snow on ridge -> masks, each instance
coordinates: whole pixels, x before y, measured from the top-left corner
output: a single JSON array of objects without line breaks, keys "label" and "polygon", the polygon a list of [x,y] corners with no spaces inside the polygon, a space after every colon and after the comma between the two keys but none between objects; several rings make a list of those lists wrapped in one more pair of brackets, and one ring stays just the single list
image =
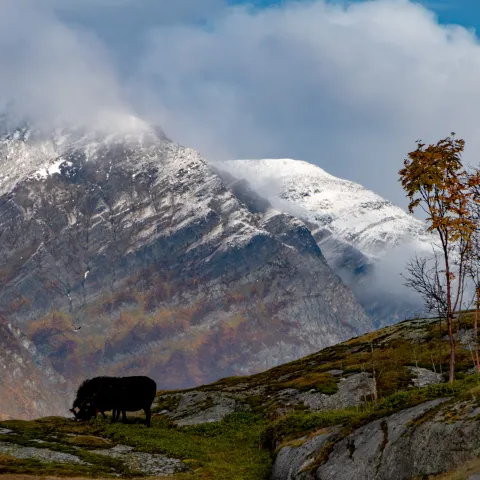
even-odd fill
[{"label": "snow on ridge", "polygon": [[47,178],[47,177],[56,173],[60,174],[61,172],[59,166],[64,163],[67,165],[71,166],[73,162],[66,161],[65,162],[63,158],[61,158],[48,165],[42,167],[32,175],[41,178]]},{"label": "snow on ridge", "polygon": [[59,167],[65,160],[61,158],[70,150],[80,149],[84,151],[87,161],[95,159],[101,148],[107,145],[121,144],[132,145],[136,149],[148,149],[166,139],[161,137],[160,133],[144,121],[132,116],[121,120],[123,127],[113,133],[105,132],[99,129],[71,128],[63,127],[54,129],[50,133],[46,133],[36,128],[21,127],[5,133],[0,138],[0,196],[12,190],[19,181],[28,178],[44,179],[56,173],[60,173]]},{"label": "snow on ridge", "polygon": [[295,215],[320,228],[326,228],[343,240],[353,245],[371,257],[385,254],[393,248],[410,243],[414,249],[424,250],[430,247],[430,236],[426,233],[425,224],[377,194],[354,182],[336,177],[317,166],[304,161],[289,159],[262,159],[260,160],[232,160],[219,163],[217,168],[223,168],[238,178],[246,178],[259,194],[268,198],[274,207]]}]

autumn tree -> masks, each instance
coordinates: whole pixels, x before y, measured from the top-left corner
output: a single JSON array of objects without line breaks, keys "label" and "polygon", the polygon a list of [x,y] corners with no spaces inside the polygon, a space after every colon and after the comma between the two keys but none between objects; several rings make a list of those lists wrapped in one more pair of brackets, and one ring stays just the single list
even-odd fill
[{"label": "autumn tree", "polygon": [[479,184],[479,174],[470,174],[464,169],[461,158],[465,143],[463,139],[456,139],[453,132],[449,137],[427,146],[418,140],[416,149],[408,154],[408,158],[404,162],[404,168],[399,171],[401,183],[410,201],[408,208],[411,214],[420,207],[425,214],[429,232],[436,232],[439,243],[437,249],[442,261],[441,270],[437,269],[433,276],[437,288],[444,289],[445,315],[450,346],[449,379],[452,383],[455,375],[455,340],[453,328],[454,315],[462,301],[467,258],[472,246],[472,236],[477,228],[472,213],[471,205],[475,200],[475,186]]}]

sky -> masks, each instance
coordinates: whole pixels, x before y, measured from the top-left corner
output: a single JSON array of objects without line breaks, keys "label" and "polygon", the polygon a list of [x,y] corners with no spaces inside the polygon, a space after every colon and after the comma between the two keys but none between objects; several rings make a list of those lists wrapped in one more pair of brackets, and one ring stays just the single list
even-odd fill
[{"label": "sky", "polygon": [[398,181],[398,169],[419,138],[431,144],[453,132],[466,140],[465,163],[477,164],[480,151],[480,46],[475,31],[480,29],[480,2],[474,0],[437,0],[418,2],[403,0],[356,1],[292,0],[243,0],[1,0],[0,7],[0,106],[44,124],[59,122],[120,124],[124,115],[131,114],[160,125],[171,139],[200,151],[203,156],[216,161],[235,158],[295,158],[314,163],[334,175],[361,183],[401,206],[407,205]]}]

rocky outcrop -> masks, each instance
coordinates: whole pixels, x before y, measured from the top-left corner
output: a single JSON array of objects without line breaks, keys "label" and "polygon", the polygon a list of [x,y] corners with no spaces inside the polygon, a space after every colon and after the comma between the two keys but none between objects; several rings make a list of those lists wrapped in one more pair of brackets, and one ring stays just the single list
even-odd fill
[{"label": "rocky outcrop", "polygon": [[[168,476],[189,470],[188,466],[178,459],[170,458],[165,455],[154,453],[138,452],[131,446],[119,444],[113,446],[101,445],[105,448],[99,449],[84,448],[90,443],[77,442],[73,451],[78,454],[62,452],[62,446],[65,450],[65,445],[57,441],[49,442],[39,439],[29,439],[29,443],[36,445],[23,445],[21,440],[17,443],[18,434],[10,430],[0,433],[8,434],[8,441],[0,441],[0,453],[19,460],[33,459],[38,462],[44,462],[50,465],[57,464],[70,466],[77,465],[88,467],[94,467],[91,463],[80,457],[86,452],[90,457],[94,455],[97,460],[103,460],[108,465],[105,461],[108,457],[118,460],[126,470],[148,476]],[[91,441],[93,440],[107,444],[108,441],[100,437],[82,437]],[[122,476],[115,469],[110,467],[110,474],[117,477]],[[75,434],[69,437],[73,440],[81,437]]]},{"label": "rocky outcrop", "polygon": [[92,450],[91,453],[114,458],[120,460],[130,469],[141,473],[147,476],[169,476],[180,472],[184,472],[188,471],[188,467],[184,463],[177,459],[173,459],[161,454],[154,454],[134,451],[134,447],[119,444],[109,449],[96,450]]},{"label": "rocky outcrop", "polygon": [[[251,407],[246,403],[241,401],[233,395],[217,392],[212,392],[192,391],[190,392],[160,396],[160,402],[170,404],[170,409],[161,409],[159,413],[166,416],[175,424],[179,426],[194,425],[219,421],[232,413],[242,411],[249,411]],[[158,405],[156,410],[159,410]]]},{"label": "rocky outcrop", "polygon": [[[446,399],[436,399],[371,422],[345,436],[340,434],[338,429],[320,433],[308,439],[299,439],[296,446],[286,446],[281,449],[275,462],[273,479],[278,480],[310,479],[323,480],[349,480],[355,478],[382,480],[405,480],[419,476],[439,474],[454,468],[480,455],[480,445],[477,440],[480,433],[480,424],[476,419],[480,412],[475,400],[450,402]],[[326,449],[322,449],[328,442],[334,442]],[[323,453],[322,458],[318,460],[319,452]]]},{"label": "rocky outcrop", "polygon": [[420,388],[435,384],[441,383],[445,380],[443,375],[424,368],[418,367],[408,367],[412,375],[412,382],[414,386]]},{"label": "rocky outcrop", "polygon": [[338,384],[338,390],[335,394],[328,395],[320,393],[310,392],[300,394],[299,398],[311,411],[316,411],[340,409],[359,405],[367,399],[371,397],[374,391],[374,385],[373,380],[367,372],[351,375],[345,378],[341,378]]},{"label": "rocky outcrop", "polygon": [[60,132],[48,137],[22,130],[5,136],[0,144],[0,310],[9,321],[23,329],[57,372],[75,381],[97,374],[150,374],[162,388],[180,388],[208,382],[221,377],[255,372],[302,356],[372,328],[372,324],[348,288],[330,268],[307,227],[300,220],[276,210],[243,187],[222,179],[195,151],[173,144],[148,126],[132,134],[101,135],[96,132]]},{"label": "rocky outcrop", "polygon": [[305,437],[298,440],[299,445],[285,446],[278,453],[273,466],[272,475],[272,479],[293,480],[312,480],[315,478],[309,468],[329,443],[338,439],[341,428],[336,427],[328,429],[324,429],[324,432],[319,433],[312,438]]},{"label": "rocky outcrop", "polygon": [[[166,417],[178,426],[192,425],[219,421],[235,412],[247,412],[252,410],[250,405],[252,397],[263,399],[258,404],[275,406],[270,414],[282,416],[292,411],[296,408],[306,408],[313,412],[358,406],[373,394],[373,382],[369,374],[363,372],[338,379],[337,392],[330,394],[325,394],[312,389],[306,392],[295,388],[281,388],[271,393],[267,393],[268,388],[264,386],[247,387],[241,384],[218,391],[213,388],[203,387],[201,391],[195,390],[185,392],[160,394],[156,399],[154,405],[155,412]],[[332,372],[341,375],[342,371],[338,370]]]}]

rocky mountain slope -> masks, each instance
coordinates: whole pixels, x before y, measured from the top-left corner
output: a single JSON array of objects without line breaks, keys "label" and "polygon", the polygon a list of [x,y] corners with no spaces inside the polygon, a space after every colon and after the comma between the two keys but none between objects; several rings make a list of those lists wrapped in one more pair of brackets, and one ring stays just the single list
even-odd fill
[{"label": "rocky mountain slope", "polygon": [[67,418],[53,417],[24,422],[13,420],[0,423],[0,473],[34,474],[39,469],[50,475],[85,476],[104,477],[110,475],[125,477],[167,475],[171,478],[260,480],[271,477],[275,480],[352,479],[410,480],[422,478],[450,480],[473,480],[480,471],[480,448],[478,442],[480,427],[478,397],[480,377],[473,372],[471,355],[473,314],[467,312],[460,317],[457,341],[457,381],[452,385],[445,382],[448,369],[448,340],[443,326],[435,319],[418,319],[391,326],[325,349],[303,358],[251,376],[225,378],[212,384],[181,391],[159,391],[155,403],[151,430],[142,425],[143,413],[128,413],[128,424],[113,424],[110,418],[83,423]]},{"label": "rocky mountain slope", "polygon": [[0,317],[0,419],[4,420],[8,418],[34,418],[38,416],[63,415],[67,411],[68,399],[72,396],[73,387],[67,380],[53,370],[48,360],[41,355],[31,341],[27,338],[16,328]]},{"label": "rocky mountain slope", "polygon": [[267,198],[274,207],[282,211],[295,215],[306,223],[331,266],[353,290],[367,312],[381,325],[404,319],[421,310],[420,300],[404,289],[399,273],[404,270],[405,263],[416,253],[431,253],[431,236],[425,232],[425,224],[378,195],[356,183],[332,176],[319,167],[303,161],[287,159],[265,159],[261,160],[238,160],[221,162],[217,166],[238,178],[246,178],[257,193]]},{"label": "rocky mountain slope", "polygon": [[108,373],[150,374],[161,387],[178,388],[210,381],[222,376],[254,372],[291,360],[372,328],[371,323],[349,289],[330,268],[306,225],[299,219],[279,211],[252,192],[222,179],[195,151],[176,145],[150,126],[135,121],[127,131],[110,134],[70,130],[45,133],[25,128],[5,133],[0,142],[0,313],[24,332],[57,373],[76,383],[86,376]]}]

